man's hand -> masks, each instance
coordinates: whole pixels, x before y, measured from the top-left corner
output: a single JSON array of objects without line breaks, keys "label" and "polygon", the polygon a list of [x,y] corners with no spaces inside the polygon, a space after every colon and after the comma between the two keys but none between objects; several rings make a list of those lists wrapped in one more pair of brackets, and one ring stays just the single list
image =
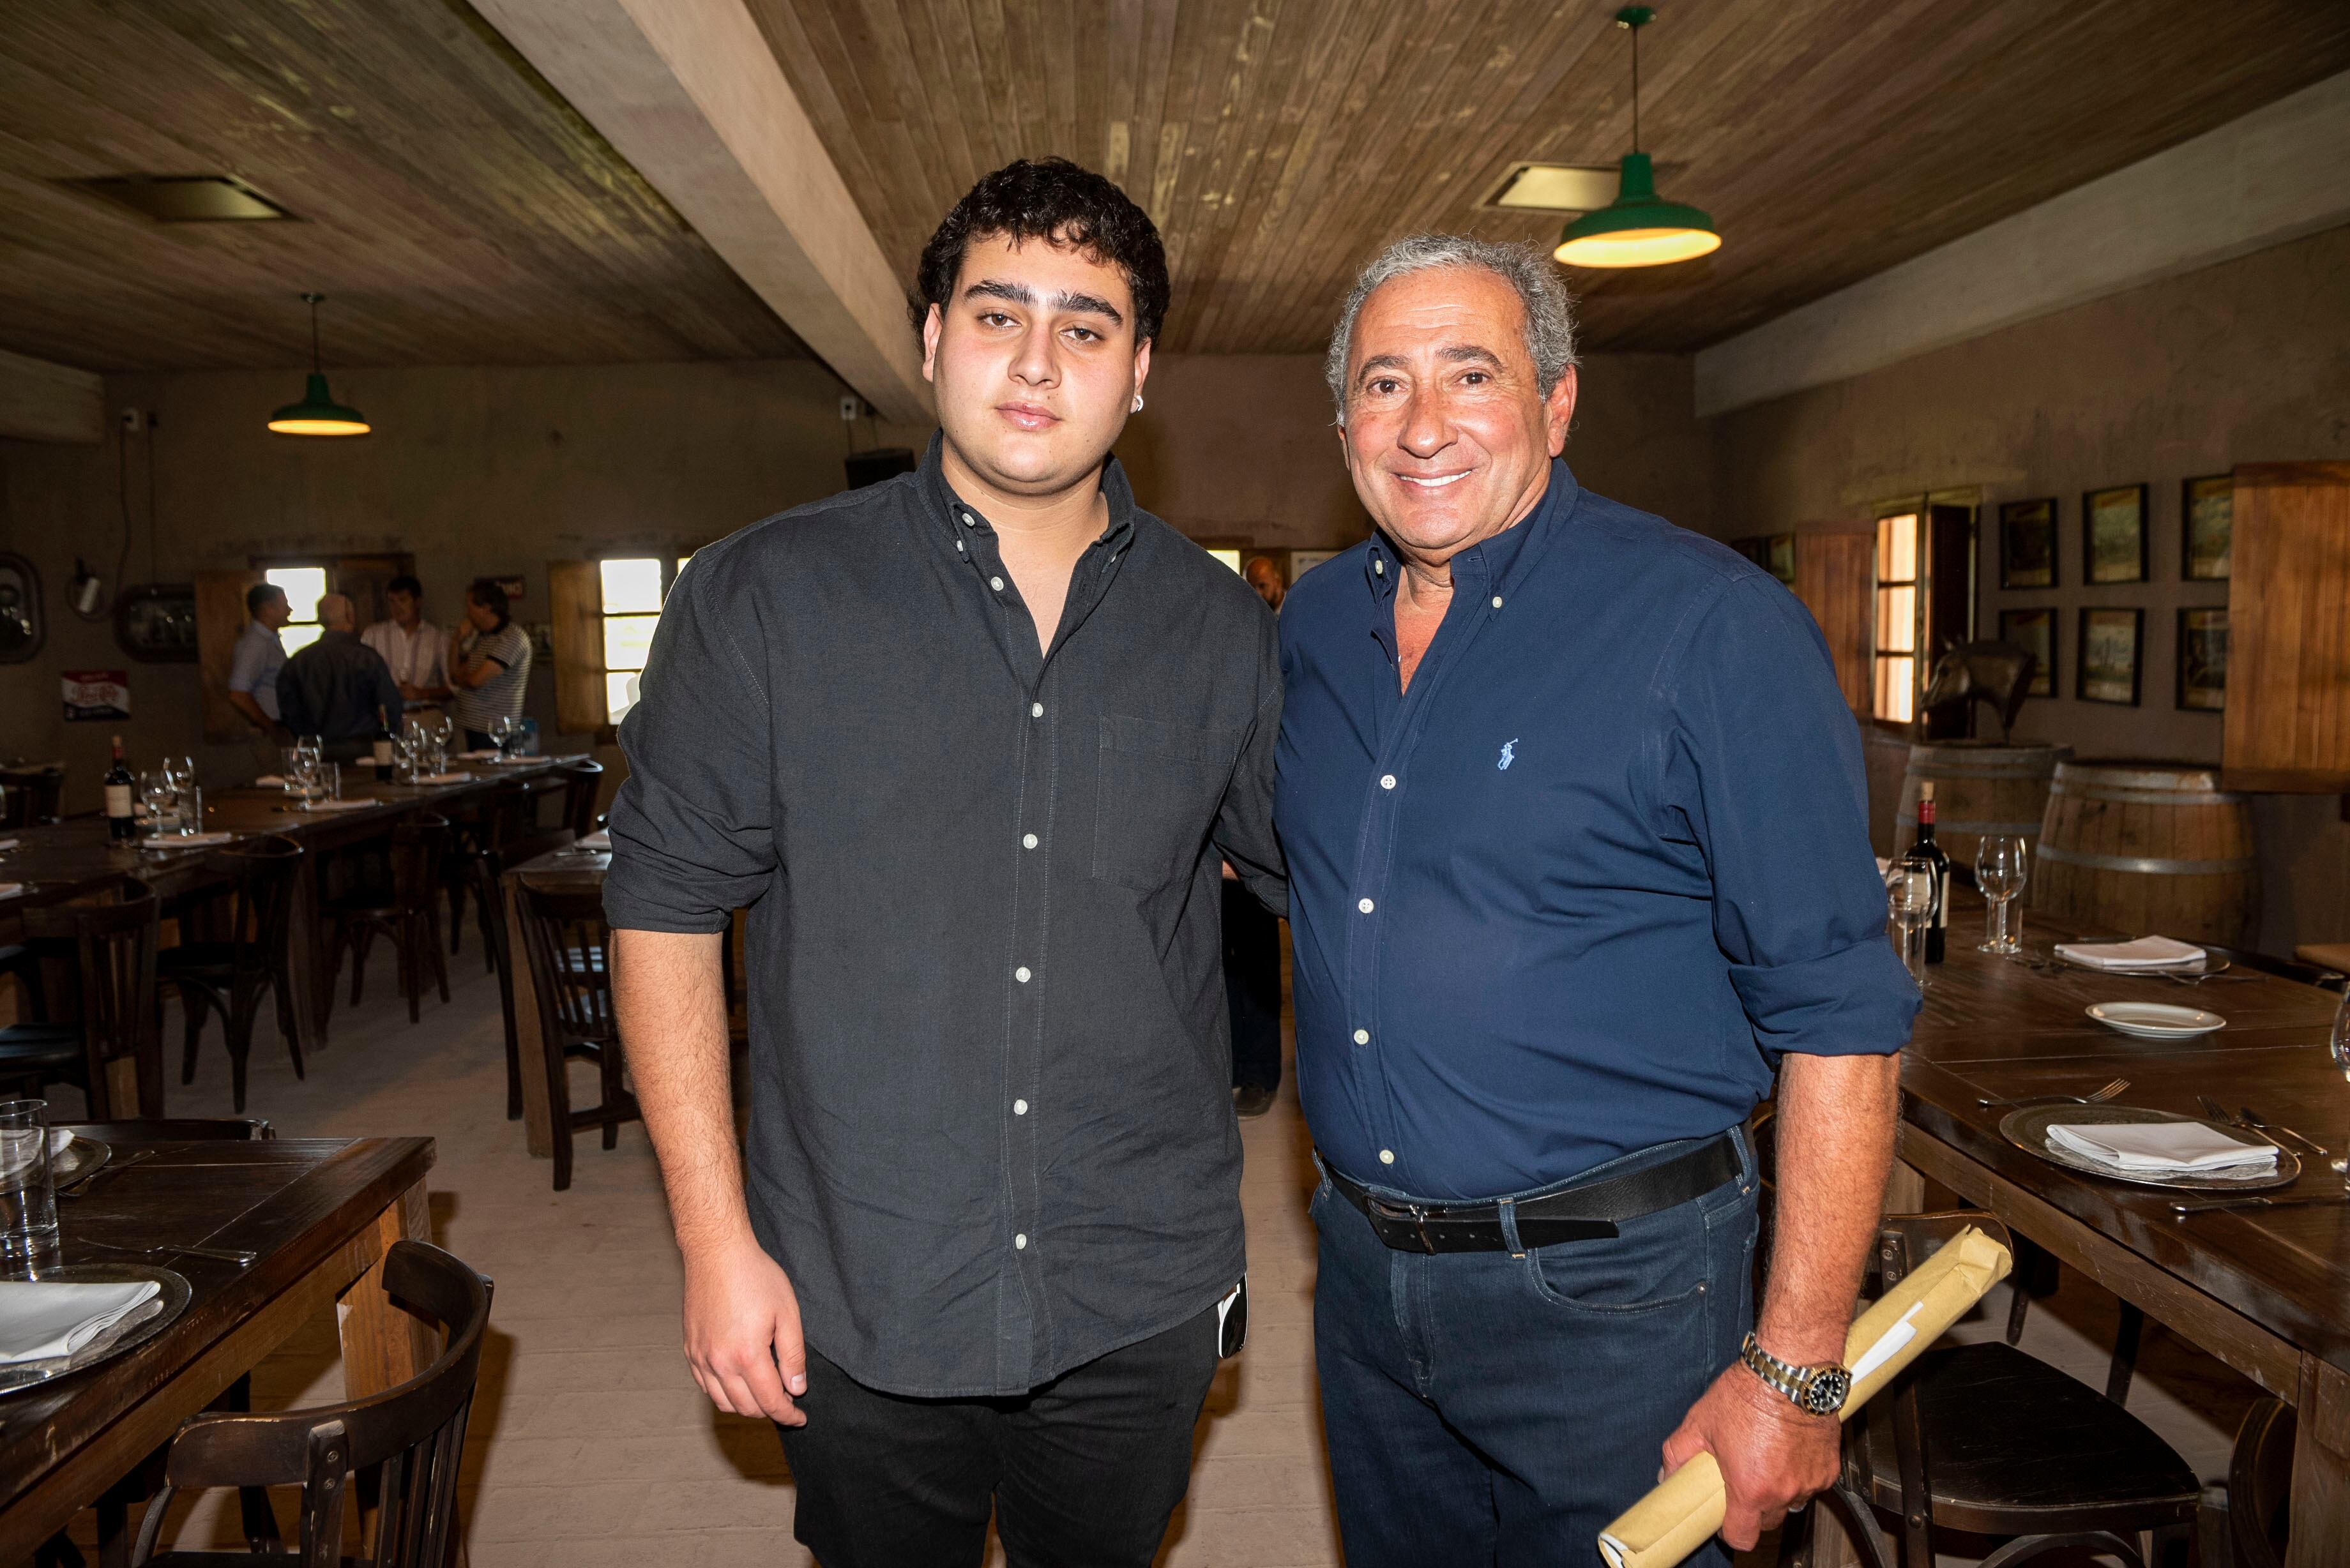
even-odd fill
[{"label": "man's hand", "polygon": [[1722,1472],[1727,1499],[1721,1538],[1734,1550],[1748,1551],[1791,1510],[1834,1482],[1838,1475],[1840,1423],[1835,1417],[1808,1415],[1762,1382],[1741,1363],[1723,1371],[1663,1445],[1663,1466],[1668,1474],[1701,1451],[1712,1453]]},{"label": "man's hand", "polygon": [[807,1419],[794,1399],[806,1391],[805,1348],[795,1294],[785,1273],[753,1239],[687,1258],[683,1305],[684,1348],[695,1379],[720,1411],[744,1416],[764,1415],[785,1426],[803,1426]]}]

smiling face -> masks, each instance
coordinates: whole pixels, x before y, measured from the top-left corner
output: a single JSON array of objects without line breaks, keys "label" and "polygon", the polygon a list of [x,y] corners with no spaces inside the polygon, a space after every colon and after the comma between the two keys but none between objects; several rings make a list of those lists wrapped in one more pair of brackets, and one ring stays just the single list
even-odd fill
[{"label": "smiling face", "polygon": [[1571,368],[1545,397],[1526,342],[1524,308],[1511,284],[1482,267],[1442,266],[1410,273],[1380,285],[1366,300],[1355,324],[1348,365],[1342,448],[1358,496],[1376,522],[1408,553],[1431,566],[1512,525],[1529,514],[1546,488],[1550,460],[1563,451],[1577,389]]},{"label": "smiling face", "polygon": [[933,382],[938,415],[947,442],[980,482],[1005,494],[1044,498],[1090,482],[1122,427],[1149,369],[1149,344],[1135,342],[1131,293],[1121,270],[1081,250],[1036,241],[1018,244],[996,234],[969,242],[950,303],[932,306],[924,326],[925,375]]}]

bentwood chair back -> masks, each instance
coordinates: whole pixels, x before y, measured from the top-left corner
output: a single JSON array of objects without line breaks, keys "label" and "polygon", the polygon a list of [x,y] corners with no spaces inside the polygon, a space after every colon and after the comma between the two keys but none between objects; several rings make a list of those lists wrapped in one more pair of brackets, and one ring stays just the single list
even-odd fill
[{"label": "bentwood chair back", "polygon": [[308,1568],[341,1568],[342,1503],[355,1477],[375,1479],[380,1497],[374,1568],[447,1568],[457,1536],[457,1488],[461,1458],[492,1298],[492,1283],[451,1254],[422,1242],[395,1241],[385,1258],[385,1293],[444,1327],[444,1345],[431,1366],[405,1384],[365,1398],[271,1414],[203,1414],[190,1419],[171,1445],[164,1485],[149,1504],[130,1561],[161,1568],[229,1568],[255,1561],[245,1553],[174,1552],[157,1555],[155,1548],[172,1498],[180,1490],[228,1486],[299,1486],[302,1490],[298,1553],[289,1560]]},{"label": "bentwood chair back", "polygon": [[209,939],[188,941],[163,953],[158,961],[161,980],[179,990],[184,1016],[182,1084],[192,1084],[203,1027],[210,1012],[220,1015],[232,1071],[233,1104],[241,1112],[245,1101],[251,1041],[263,999],[274,995],[281,1034],[286,1040],[297,1079],[306,1072],[293,1014],[290,979],[290,915],[305,847],[292,838],[266,836],[208,853],[205,868],[228,882],[229,892],[210,915],[225,920]]},{"label": "bentwood chair back", "polygon": [[[515,890],[538,1012],[553,1144],[555,1189],[567,1190],[571,1179],[574,1131],[591,1127],[601,1127],[604,1148],[616,1147],[619,1125],[639,1118],[639,1107],[624,1084],[622,1053],[614,1014],[610,980],[610,933],[604,922],[600,890],[595,888],[540,886],[525,877],[516,880]],[[567,1062],[586,1059],[598,1067],[600,1103],[576,1110],[571,1106]]]},{"label": "bentwood chair back", "polygon": [[327,910],[335,926],[328,965],[330,984],[347,948],[352,957],[351,1006],[361,999],[367,953],[377,935],[390,939],[398,955],[400,984],[412,1024],[420,1020],[421,992],[429,974],[436,981],[441,1000],[446,1004],[450,996],[445,961],[440,949],[439,898],[442,858],[450,832],[450,822],[438,815],[420,814],[398,825],[390,835],[389,855],[390,886],[363,888],[332,901]]},{"label": "bentwood chair back", "polygon": [[2272,1397],[2259,1399],[2243,1417],[2231,1457],[2229,1477],[2229,1522],[2235,1568],[2282,1568],[2291,1534],[2291,1480],[2298,1421],[2294,1408]]},{"label": "bentwood chair back", "polygon": [[76,1083],[83,1088],[89,1116],[101,1119],[115,1113],[108,1071],[116,1060],[131,1062],[137,1086],[137,1110],[143,1115],[162,1115],[163,1084],[157,1019],[157,948],[161,898],[144,882],[128,877],[85,899],[26,909],[24,919],[26,935],[71,951],[78,1009],[71,1023],[41,1023],[0,1030],[0,1077],[42,1077]]},{"label": "bentwood chair back", "polygon": [[0,801],[0,827],[14,828],[59,822],[66,771],[58,764],[0,768],[0,784],[5,784],[5,798]]},{"label": "bentwood chair back", "polygon": [[554,771],[564,783],[563,823],[576,837],[584,838],[597,830],[597,805],[605,770],[601,763],[584,758],[567,763]]}]

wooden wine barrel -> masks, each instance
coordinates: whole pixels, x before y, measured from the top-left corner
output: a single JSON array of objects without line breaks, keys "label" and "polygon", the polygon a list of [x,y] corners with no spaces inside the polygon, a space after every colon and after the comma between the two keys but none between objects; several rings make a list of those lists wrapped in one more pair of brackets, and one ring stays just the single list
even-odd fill
[{"label": "wooden wine barrel", "polygon": [[2004,744],[1988,742],[1952,741],[1912,745],[1909,749],[1897,819],[1897,837],[1904,849],[1914,840],[1921,781],[1935,783],[1938,840],[1955,865],[1971,870],[1980,837],[1987,833],[2020,836],[2037,847],[2045,805],[2058,764],[2072,754],[2070,746],[2043,743]]},{"label": "wooden wine barrel", "polygon": [[2259,877],[2249,797],[2219,789],[2216,769],[2198,764],[2137,761],[2064,762],[2055,770],[2028,888],[2032,907],[2131,936],[2156,934],[2237,947],[2249,946],[2258,920]]}]

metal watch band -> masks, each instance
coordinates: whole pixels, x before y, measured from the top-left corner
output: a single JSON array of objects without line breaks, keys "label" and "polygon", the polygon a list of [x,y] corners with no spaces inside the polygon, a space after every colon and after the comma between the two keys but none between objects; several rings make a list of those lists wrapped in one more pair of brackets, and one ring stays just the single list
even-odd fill
[{"label": "metal watch band", "polygon": [[1840,1410],[1850,1390],[1850,1373],[1843,1366],[1833,1364],[1818,1367],[1798,1366],[1780,1359],[1761,1347],[1754,1334],[1748,1333],[1740,1350],[1742,1362],[1763,1382],[1807,1414],[1832,1415]]}]

